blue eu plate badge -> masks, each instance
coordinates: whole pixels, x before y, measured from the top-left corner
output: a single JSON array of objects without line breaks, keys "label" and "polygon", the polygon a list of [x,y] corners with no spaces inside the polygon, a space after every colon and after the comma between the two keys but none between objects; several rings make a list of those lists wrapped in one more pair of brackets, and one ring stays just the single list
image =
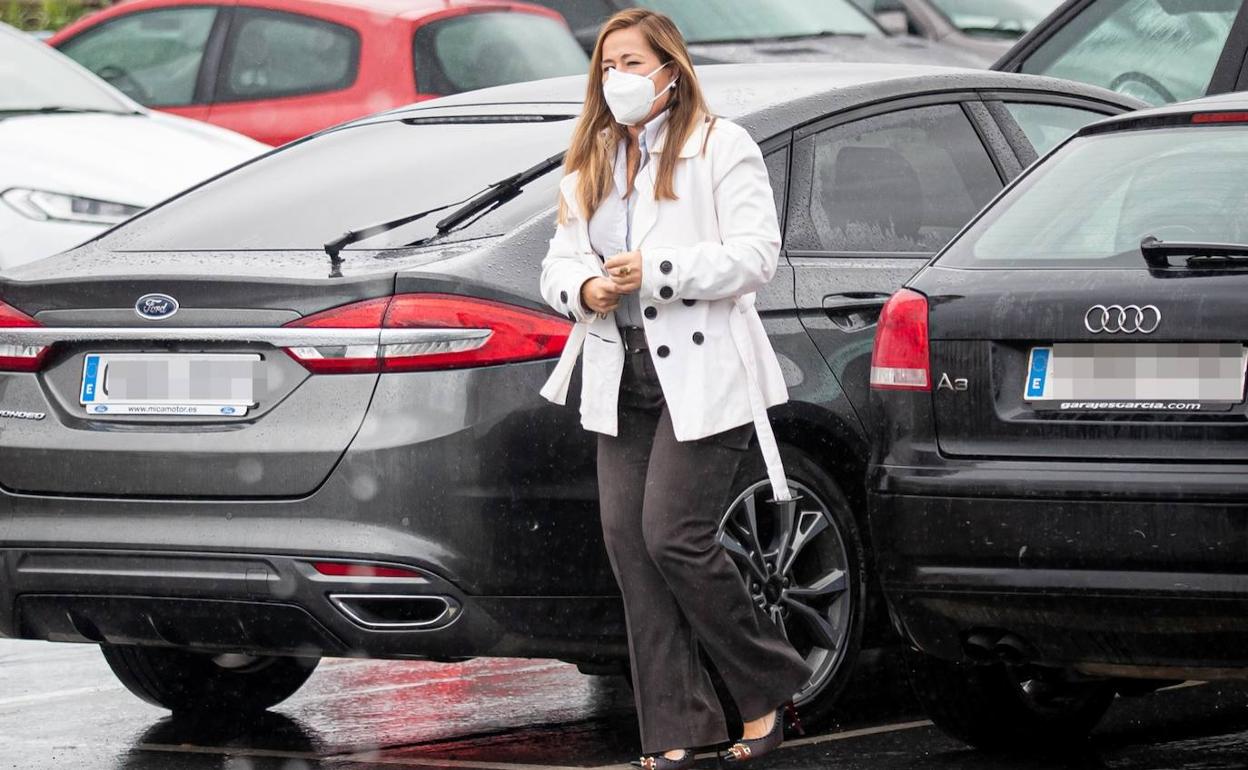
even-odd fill
[{"label": "blue eu plate badge", "polygon": [[1043,400],[1046,396],[1046,387],[1049,378],[1052,355],[1051,348],[1038,347],[1031,350],[1025,394],[1025,400]]}]

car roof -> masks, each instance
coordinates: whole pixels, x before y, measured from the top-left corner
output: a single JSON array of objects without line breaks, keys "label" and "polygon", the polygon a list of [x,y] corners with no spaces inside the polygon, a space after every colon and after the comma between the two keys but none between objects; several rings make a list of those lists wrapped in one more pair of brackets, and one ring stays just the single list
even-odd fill
[{"label": "car roof", "polygon": [[[456,9],[487,10],[492,8],[512,10],[522,10],[548,15],[549,10],[541,6],[516,0],[283,0],[278,7],[299,6],[311,7],[322,6],[355,9],[381,15],[412,19]],[[160,7],[172,4],[165,0],[122,0],[116,5],[128,8],[149,6]],[[185,0],[178,0],[178,4],[186,4]]]},{"label": "car roof", "polygon": [[[865,63],[748,63],[704,65],[695,68],[711,111],[725,118],[746,123],[757,140],[840,109],[882,100],[918,94],[963,91],[1029,91],[1059,94],[1095,100],[1131,110],[1146,106],[1144,102],[1094,86],[1047,77],[928,65]],[[356,121],[365,122],[447,115],[507,113],[578,114],[586,87],[586,74],[506,85],[457,94],[410,105]]]}]

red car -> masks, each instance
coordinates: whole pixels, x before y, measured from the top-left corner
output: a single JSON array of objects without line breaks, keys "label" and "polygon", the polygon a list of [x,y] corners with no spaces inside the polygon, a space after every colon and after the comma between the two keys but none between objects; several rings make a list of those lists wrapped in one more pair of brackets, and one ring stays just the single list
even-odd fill
[{"label": "red car", "polygon": [[586,72],[588,60],[559,13],[521,2],[476,0],[127,0],[63,28],[48,42],[144,105],[223,126],[275,146],[343,121],[428,98],[501,84]]}]

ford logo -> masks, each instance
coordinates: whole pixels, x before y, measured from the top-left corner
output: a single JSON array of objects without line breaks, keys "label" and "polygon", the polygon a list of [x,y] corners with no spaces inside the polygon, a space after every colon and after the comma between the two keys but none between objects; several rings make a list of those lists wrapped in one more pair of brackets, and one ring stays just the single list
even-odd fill
[{"label": "ford logo", "polygon": [[224,406],[220,408],[220,413],[224,415],[231,415],[235,413],[236,409],[230,406]]},{"label": "ford logo", "polygon": [[135,307],[136,311],[139,316],[146,319],[155,320],[165,319],[176,313],[179,308],[178,302],[171,296],[159,293],[145,294],[137,300]]}]

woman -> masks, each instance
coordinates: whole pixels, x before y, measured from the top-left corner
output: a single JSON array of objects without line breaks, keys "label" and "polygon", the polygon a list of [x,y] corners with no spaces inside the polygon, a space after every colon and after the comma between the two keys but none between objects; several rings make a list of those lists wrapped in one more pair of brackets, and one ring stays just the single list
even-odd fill
[{"label": "woman", "polygon": [[583,348],[582,425],[598,434],[598,470],[603,531],[609,559],[623,594],[643,754],[646,770],[681,770],[693,764],[694,748],[728,741],[726,723],[708,672],[697,655],[702,645],[746,719],[742,736],[720,759],[727,764],[747,763],[782,742],[782,708],[810,677],[811,669],[774,624],[755,607],[731,559],[714,538],[737,467],[757,431],[777,500],[790,499],[765,408],[788,400],[785,382],[753,303],[753,292],[770,281],[777,267],[780,238],[772,193],[760,149],[743,128],[710,115],[681,36],[667,16],[637,8],[618,13],[603,25],[594,50],[584,108],[571,141],[560,186],[559,221],[541,272],[541,289],[548,304],[578,323],[542,395],[564,404],[575,360]]}]

